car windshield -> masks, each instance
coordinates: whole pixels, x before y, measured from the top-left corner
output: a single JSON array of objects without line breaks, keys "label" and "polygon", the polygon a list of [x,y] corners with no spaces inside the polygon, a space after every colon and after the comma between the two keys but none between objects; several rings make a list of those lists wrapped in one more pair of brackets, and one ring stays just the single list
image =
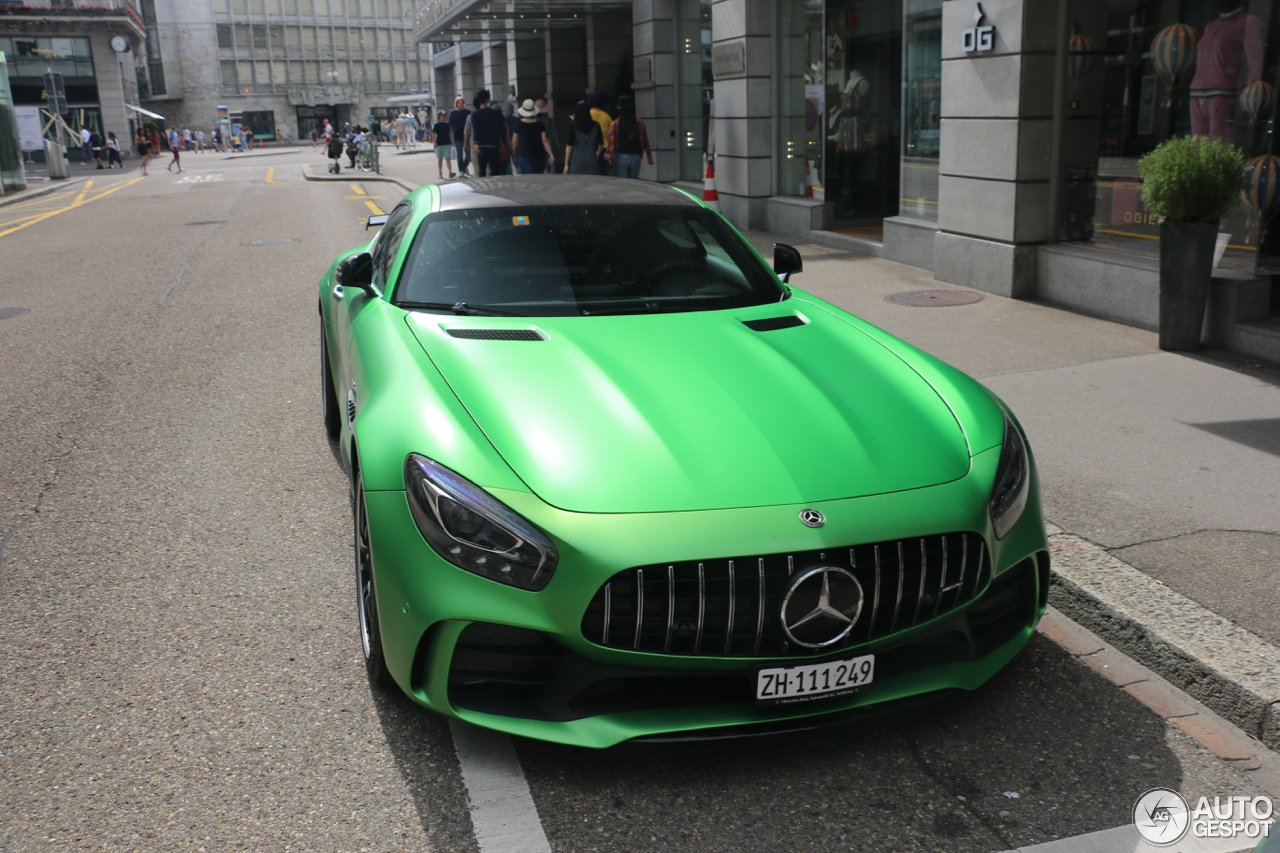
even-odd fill
[{"label": "car windshield", "polygon": [[525,316],[576,316],[701,311],[743,307],[782,300],[787,291],[744,241],[713,212],[697,207],[556,205],[524,208],[509,207],[439,212],[426,218],[417,233],[394,292],[393,302],[401,307],[462,313]]}]

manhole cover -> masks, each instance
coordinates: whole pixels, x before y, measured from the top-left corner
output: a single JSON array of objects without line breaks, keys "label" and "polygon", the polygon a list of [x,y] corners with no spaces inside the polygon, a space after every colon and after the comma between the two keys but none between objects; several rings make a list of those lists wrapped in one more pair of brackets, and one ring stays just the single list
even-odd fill
[{"label": "manhole cover", "polygon": [[896,304],[913,307],[947,307],[970,304],[981,301],[983,297],[977,293],[967,291],[945,290],[930,290],[926,291],[915,291],[893,294],[885,297],[886,301]]},{"label": "manhole cover", "polygon": [[280,238],[278,239],[272,239],[256,240],[251,242],[251,245],[265,245],[288,244],[295,241],[291,238]]},{"label": "manhole cover", "polygon": [[29,313],[29,309],[21,308],[0,308],[0,320],[8,319],[24,315]]}]

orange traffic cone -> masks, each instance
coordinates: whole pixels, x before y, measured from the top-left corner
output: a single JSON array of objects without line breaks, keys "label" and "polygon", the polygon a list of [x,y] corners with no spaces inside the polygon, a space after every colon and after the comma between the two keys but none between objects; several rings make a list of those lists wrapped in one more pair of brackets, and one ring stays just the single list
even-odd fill
[{"label": "orange traffic cone", "polygon": [[807,157],[805,160],[805,178],[804,197],[809,198],[814,197],[811,166],[811,162]]},{"label": "orange traffic cone", "polygon": [[704,184],[703,199],[704,203],[718,211],[719,209],[719,198],[715,183],[714,168],[714,160],[708,157],[706,175]]}]

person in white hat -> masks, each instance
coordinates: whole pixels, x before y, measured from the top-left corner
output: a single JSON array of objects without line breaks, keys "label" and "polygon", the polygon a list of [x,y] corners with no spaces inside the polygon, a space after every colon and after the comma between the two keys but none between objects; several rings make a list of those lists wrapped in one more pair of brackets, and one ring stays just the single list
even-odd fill
[{"label": "person in white hat", "polygon": [[514,127],[513,156],[518,174],[541,174],[546,172],[548,160],[555,156],[547,135],[546,125],[539,120],[537,107],[532,99],[525,99],[516,112],[519,118]]}]

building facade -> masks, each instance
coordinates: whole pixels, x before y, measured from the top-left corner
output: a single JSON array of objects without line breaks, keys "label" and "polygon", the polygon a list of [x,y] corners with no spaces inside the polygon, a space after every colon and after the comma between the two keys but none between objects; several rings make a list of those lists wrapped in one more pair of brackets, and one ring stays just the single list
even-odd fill
[{"label": "building facade", "polygon": [[[79,128],[87,127],[104,135],[113,132],[128,145],[134,128],[145,117],[140,102],[138,66],[147,33],[134,0],[25,0],[21,3],[0,1],[0,50],[15,117],[24,128],[29,118],[52,139],[58,131],[50,112],[45,74],[51,72],[61,75],[68,110],[60,119],[65,140],[79,147]],[[42,161],[43,151],[36,131],[34,146],[28,134],[22,134],[20,147]]]},{"label": "building facade", "polygon": [[[1280,83],[1280,18],[1277,0],[638,0],[625,2],[430,0],[417,9],[416,39],[432,46],[432,89],[468,97],[483,85],[498,99],[551,94],[560,122],[586,93],[633,94],[657,156],[640,178],[697,186],[711,152],[721,209],[739,226],[793,234],[930,269],[938,280],[1017,297],[1036,297],[1141,326],[1155,323],[1158,221],[1141,206],[1138,160],[1167,137],[1192,134],[1228,139],[1253,160],[1273,156],[1276,90]],[[1272,229],[1280,164],[1254,167],[1254,188],[1222,222],[1222,257],[1208,333],[1221,340],[1280,311],[1280,298],[1271,299],[1271,273],[1280,269],[1280,229]]]},{"label": "building facade", "polygon": [[[154,21],[150,29],[150,104],[160,112],[172,112],[180,125],[212,127],[220,105],[228,108],[232,122],[251,127],[257,140],[305,138],[327,118],[339,126],[348,121],[359,124],[407,111],[425,112],[430,103],[424,49],[413,40],[413,0],[141,0]],[[173,104],[167,111],[158,107],[166,102]]]}]

